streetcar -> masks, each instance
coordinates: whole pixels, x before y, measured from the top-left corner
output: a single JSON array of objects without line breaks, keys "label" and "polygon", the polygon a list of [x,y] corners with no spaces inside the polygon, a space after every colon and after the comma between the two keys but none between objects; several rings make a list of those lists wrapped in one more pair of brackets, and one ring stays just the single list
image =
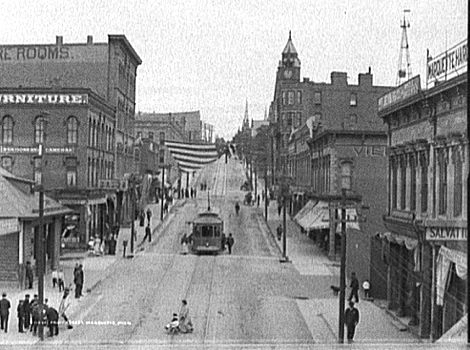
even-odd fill
[{"label": "streetcar", "polygon": [[209,206],[207,211],[199,213],[195,219],[189,222],[191,226],[191,233],[190,237],[192,242],[191,247],[192,251],[196,253],[217,253],[223,251],[222,241],[223,229],[223,221],[216,212],[211,211]]}]

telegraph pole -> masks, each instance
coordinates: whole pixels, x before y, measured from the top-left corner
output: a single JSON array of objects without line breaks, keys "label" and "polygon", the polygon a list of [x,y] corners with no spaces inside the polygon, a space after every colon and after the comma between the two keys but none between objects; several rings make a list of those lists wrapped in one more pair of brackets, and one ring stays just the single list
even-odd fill
[{"label": "telegraph pole", "polygon": [[44,233],[44,201],[43,172],[44,167],[43,166],[43,146],[41,143],[39,146],[40,168],[40,182],[38,187],[39,193],[39,218],[38,241],[36,244],[37,252],[37,263],[38,285],[38,294],[40,310],[40,318],[38,328],[38,334],[41,341],[44,340],[44,332],[43,315],[42,311],[44,306],[44,284],[45,264]]},{"label": "telegraph pole", "polygon": [[344,329],[345,298],[346,278],[345,274],[346,264],[346,189],[342,188],[341,209],[341,256],[340,279],[340,291],[339,314],[339,340],[338,338],[339,343],[344,343]]},{"label": "telegraph pole", "polygon": [[164,213],[163,214],[164,208],[164,191],[165,173],[165,167],[163,164],[162,171],[162,177],[161,194],[161,216],[160,214],[161,221],[163,221],[163,217]]}]

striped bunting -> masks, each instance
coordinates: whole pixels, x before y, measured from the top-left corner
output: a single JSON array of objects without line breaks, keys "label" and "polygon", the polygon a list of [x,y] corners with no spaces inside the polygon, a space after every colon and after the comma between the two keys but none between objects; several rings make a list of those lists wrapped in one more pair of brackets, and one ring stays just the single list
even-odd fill
[{"label": "striped bunting", "polygon": [[196,144],[174,141],[165,141],[165,146],[167,147],[171,154],[178,164],[181,171],[191,173],[218,159],[218,153],[215,144]]}]

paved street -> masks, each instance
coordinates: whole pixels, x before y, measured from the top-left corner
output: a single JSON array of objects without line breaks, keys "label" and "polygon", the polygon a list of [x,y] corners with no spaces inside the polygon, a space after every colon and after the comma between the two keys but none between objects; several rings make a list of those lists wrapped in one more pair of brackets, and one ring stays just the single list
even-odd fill
[{"label": "paved street", "polygon": [[[338,307],[338,297],[333,295],[329,287],[338,283],[339,269],[323,255],[292,221],[288,220],[288,254],[292,263],[280,263],[281,252],[279,244],[271,233],[279,223],[275,202],[269,207],[268,224],[262,216],[265,209],[243,205],[239,216],[235,215],[234,206],[236,201],[243,202],[243,193],[239,189],[244,180],[244,168],[238,160],[230,159],[228,165],[221,159],[205,169],[196,179],[207,182],[212,210],[219,212],[225,221],[225,233],[232,233],[235,239],[232,255],[225,252],[219,255],[181,255],[180,239],[182,234],[188,231],[187,221],[208,205],[208,191],[198,191],[197,198],[178,201],[163,222],[154,222],[154,234],[152,243],[137,247],[134,259],[124,259],[119,254],[115,257],[87,258],[84,262],[86,276],[94,274],[92,261],[103,264],[96,281],[101,281],[82,299],[76,303],[70,316],[75,324],[74,330],[66,330],[62,324],[58,338],[46,338],[45,343],[49,347],[55,345],[79,346],[85,344],[103,347],[117,345],[127,348],[219,348],[226,346],[237,348],[269,347],[286,349],[336,347]],[[361,301],[358,306],[361,313],[361,321],[358,327],[355,345],[348,348],[387,348],[385,343],[416,348],[428,348],[430,344],[422,343],[408,332],[400,332],[387,314],[373,303]],[[193,333],[168,336],[163,326],[168,323],[173,312],[179,312],[181,299],[187,299],[195,328]],[[10,344],[30,344],[38,338],[16,333],[13,323],[8,338]]]}]

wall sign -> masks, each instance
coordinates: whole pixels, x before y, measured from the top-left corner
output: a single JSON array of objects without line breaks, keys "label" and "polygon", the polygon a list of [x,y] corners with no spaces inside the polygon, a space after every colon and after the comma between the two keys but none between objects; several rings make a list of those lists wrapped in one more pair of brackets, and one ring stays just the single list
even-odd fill
[{"label": "wall sign", "polygon": [[428,57],[427,68],[427,83],[435,82],[440,80],[444,81],[450,78],[460,74],[467,70],[468,56],[467,38],[465,40],[435,57],[435,58]]},{"label": "wall sign", "polygon": [[71,49],[69,46],[47,45],[36,45],[32,46],[6,46],[0,47],[0,62],[5,61],[17,61],[21,62],[26,61],[39,61],[50,60],[54,61],[59,60],[66,60],[72,58],[70,53]]},{"label": "wall sign", "polygon": [[70,104],[88,104],[88,94],[0,94],[0,105],[5,104]]},{"label": "wall sign", "polygon": [[[13,146],[1,146],[0,144],[0,153],[5,153],[12,154],[10,153],[19,154],[32,154],[30,153],[38,154],[39,152],[39,147],[35,147]],[[54,154],[69,154],[74,152],[74,147],[45,147],[45,153]]]},{"label": "wall sign", "polygon": [[12,233],[19,231],[19,226],[18,219],[16,218],[9,218],[7,219],[0,219],[0,235],[4,235]]},{"label": "wall sign", "polygon": [[420,85],[420,75],[414,77],[378,99],[378,112],[386,108],[403,100],[416,94],[421,90]]},{"label": "wall sign", "polygon": [[429,241],[467,241],[468,228],[460,227],[428,227],[426,230],[426,240]]}]

